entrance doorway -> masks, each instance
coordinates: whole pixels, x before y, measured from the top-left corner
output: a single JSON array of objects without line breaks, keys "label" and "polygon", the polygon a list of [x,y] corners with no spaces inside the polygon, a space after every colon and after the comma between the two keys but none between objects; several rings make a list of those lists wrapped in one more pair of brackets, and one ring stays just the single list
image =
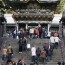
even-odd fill
[{"label": "entrance doorway", "polygon": [[26,24],[27,23],[19,23],[18,25],[20,30],[20,28],[24,28],[25,30]]},{"label": "entrance doorway", "polygon": [[7,26],[6,29],[7,33],[8,31],[13,32],[15,30],[15,26],[11,25],[13,26]]},{"label": "entrance doorway", "polygon": [[43,28],[47,28],[48,24],[42,23],[41,24],[42,29]]},{"label": "entrance doorway", "polygon": [[28,23],[28,27],[38,27],[38,23]]}]

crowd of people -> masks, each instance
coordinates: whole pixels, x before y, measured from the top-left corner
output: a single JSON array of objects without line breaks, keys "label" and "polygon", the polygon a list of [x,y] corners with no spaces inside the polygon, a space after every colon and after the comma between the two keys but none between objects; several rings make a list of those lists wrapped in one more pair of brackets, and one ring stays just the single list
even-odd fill
[{"label": "crowd of people", "polygon": [[[31,52],[30,57],[31,55],[31,61],[34,62],[29,64],[32,65],[38,65],[38,62],[42,61],[44,64],[48,61],[52,59],[53,51],[53,50],[58,48],[59,42],[60,41],[61,41],[59,38],[59,37],[58,33],[51,33],[51,35],[49,39],[49,42],[48,43],[44,43],[43,46],[43,48],[37,47],[36,47],[34,43],[33,47],[29,42],[28,44],[28,39],[32,39],[30,40],[40,38],[45,38],[47,34],[48,33],[44,30],[46,29],[42,29],[41,27],[37,28],[33,29],[35,28],[31,28],[27,31],[25,31],[22,29],[17,32],[16,29],[13,33],[13,38],[16,38],[17,35],[19,40],[18,42],[19,48],[19,53],[23,53],[23,51],[30,52]],[[19,59],[19,61],[17,63],[13,61],[12,60],[13,50],[11,45],[9,44],[8,48],[4,47],[3,49],[2,60],[6,61],[6,64],[4,65],[28,65],[24,62],[24,58],[23,60],[21,59]]]},{"label": "crowd of people", "polygon": [[18,38],[24,37],[24,36],[29,38],[30,39],[40,38],[44,38],[48,36],[47,35],[48,33],[46,28],[42,28],[40,25],[40,27],[34,28],[35,27],[30,27],[26,30],[22,29],[22,28],[18,31],[14,30],[12,34],[13,34],[13,38],[17,38],[15,37],[18,36]]},{"label": "crowd of people", "polygon": [[[25,59],[21,60],[23,59],[19,59],[18,62],[13,61],[11,60],[7,60],[6,64],[4,65],[27,65],[24,60]],[[36,62],[34,63],[30,63],[30,65],[38,65]]]}]

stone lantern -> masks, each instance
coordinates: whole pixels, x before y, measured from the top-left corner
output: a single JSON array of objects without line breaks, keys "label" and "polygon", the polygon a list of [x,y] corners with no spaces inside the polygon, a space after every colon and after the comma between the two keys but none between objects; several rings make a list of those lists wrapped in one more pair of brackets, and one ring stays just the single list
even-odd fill
[{"label": "stone lantern", "polygon": [[65,38],[65,10],[62,15],[62,17],[59,22],[59,36],[62,37],[64,36]]},{"label": "stone lantern", "polygon": [[6,18],[5,20],[4,15],[1,11],[0,13],[0,36],[1,36],[6,33]]}]

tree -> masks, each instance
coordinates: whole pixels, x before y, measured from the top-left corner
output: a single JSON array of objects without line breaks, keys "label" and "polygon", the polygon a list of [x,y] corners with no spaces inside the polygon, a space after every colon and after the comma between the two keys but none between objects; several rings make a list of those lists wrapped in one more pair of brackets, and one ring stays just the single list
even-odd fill
[{"label": "tree", "polygon": [[63,12],[65,9],[65,0],[60,0],[60,2],[56,10],[57,13],[63,13]]}]

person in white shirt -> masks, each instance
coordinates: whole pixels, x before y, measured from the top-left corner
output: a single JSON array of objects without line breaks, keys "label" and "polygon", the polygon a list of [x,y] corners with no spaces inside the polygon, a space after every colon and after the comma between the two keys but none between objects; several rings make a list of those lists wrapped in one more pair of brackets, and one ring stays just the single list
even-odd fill
[{"label": "person in white shirt", "polygon": [[30,34],[30,38],[33,39],[34,35],[34,28],[31,28],[29,31]]},{"label": "person in white shirt", "polygon": [[31,49],[31,50],[32,62],[35,62],[36,58],[36,47],[34,45]]},{"label": "person in white shirt", "polygon": [[55,48],[57,48],[59,43],[59,41],[62,41],[58,38],[60,37],[54,37],[55,43]]},{"label": "person in white shirt", "polygon": [[55,46],[55,39],[53,35],[51,35],[49,42],[49,49],[51,49],[51,56],[53,54],[53,50]]},{"label": "person in white shirt", "polygon": [[54,38],[52,35],[50,38],[50,43],[54,43],[53,44],[55,43]]},{"label": "person in white shirt", "polygon": [[54,40],[54,36],[51,36],[50,39],[50,45],[52,48],[53,49],[54,49],[55,41]]}]

